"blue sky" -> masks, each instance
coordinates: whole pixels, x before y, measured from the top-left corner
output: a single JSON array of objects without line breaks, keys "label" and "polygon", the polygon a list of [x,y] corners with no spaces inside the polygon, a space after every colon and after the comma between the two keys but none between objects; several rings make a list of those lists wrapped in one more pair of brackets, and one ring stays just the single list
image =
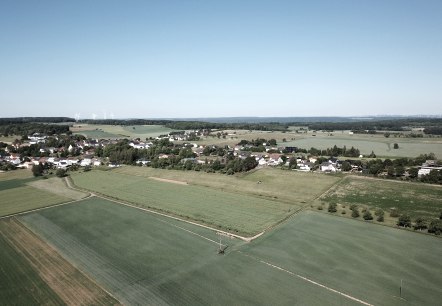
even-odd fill
[{"label": "blue sky", "polygon": [[442,1],[353,1],[225,1],[15,1],[1,0],[0,8],[0,117],[27,116],[71,116],[80,113],[80,118],[103,117],[171,118],[188,117],[264,116],[360,116],[382,114],[442,114]]}]

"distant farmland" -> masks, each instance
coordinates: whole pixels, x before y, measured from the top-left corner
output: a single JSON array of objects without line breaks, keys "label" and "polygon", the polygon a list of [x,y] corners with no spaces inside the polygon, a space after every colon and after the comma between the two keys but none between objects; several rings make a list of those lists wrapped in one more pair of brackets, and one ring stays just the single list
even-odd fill
[{"label": "distant farmland", "polygon": [[132,126],[110,125],[100,125],[80,124],[72,126],[71,131],[76,134],[81,134],[87,136],[85,137],[98,138],[110,139],[117,138],[140,138],[143,140],[150,137],[156,137],[160,135],[167,134],[175,130],[158,125],[138,125]]},{"label": "distant farmland", "polygon": [[73,182],[79,187],[133,203],[141,207],[152,208],[175,215],[187,218],[222,229],[247,235],[252,235],[256,234],[296,211],[301,206],[246,195],[221,191],[198,186],[187,186],[179,184],[163,182],[147,178],[116,173],[109,171],[92,171],[83,173],[77,173],[72,175]]},{"label": "distant farmland", "polygon": [[[438,238],[311,212],[305,212],[291,219],[255,241],[246,244],[234,239],[223,238],[222,244],[229,244],[225,255],[217,255],[218,236],[212,231],[96,198],[29,214],[19,219],[54,246],[64,256],[113,294],[124,304],[148,304],[197,305],[258,305],[362,305],[378,304],[389,305],[437,305],[442,298],[440,257],[442,246]],[[398,298],[401,279],[403,280],[402,299]]]}]

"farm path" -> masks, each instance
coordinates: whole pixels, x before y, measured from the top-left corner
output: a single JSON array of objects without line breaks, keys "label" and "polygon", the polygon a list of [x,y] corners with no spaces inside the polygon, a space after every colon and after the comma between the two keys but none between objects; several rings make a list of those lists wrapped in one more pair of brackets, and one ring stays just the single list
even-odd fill
[{"label": "farm path", "polygon": [[39,208],[28,210],[16,213],[3,216],[0,217],[0,220],[9,218],[26,214],[43,210],[50,209],[50,208],[62,206],[78,202],[85,200],[94,196],[95,195],[91,194],[85,198],[78,200],[74,200],[58,204],[51,205]]},{"label": "farm path", "polygon": [[[285,217],[285,218],[281,220],[277,223],[272,225],[264,230],[260,235],[261,235],[285,223],[289,220],[300,214],[302,212],[308,209],[308,207],[312,204],[310,203],[306,203],[306,204],[302,206],[291,214]],[[341,183],[344,178],[345,180],[345,176],[333,184],[323,192],[317,196],[313,198],[312,202],[316,201],[326,194],[340,183]],[[259,237],[260,236],[253,238],[255,239]]]}]

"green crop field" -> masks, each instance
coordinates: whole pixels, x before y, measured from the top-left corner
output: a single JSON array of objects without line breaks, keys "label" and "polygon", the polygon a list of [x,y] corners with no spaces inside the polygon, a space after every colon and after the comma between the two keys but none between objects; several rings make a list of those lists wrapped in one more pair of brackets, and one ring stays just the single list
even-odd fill
[{"label": "green crop field", "polygon": [[33,178],[30,174],[30,171],[23,170],[10,171],[12,172],[3,173],[0,177],[0,216],[2,216],[25,211],[32,209],[39,208],[56,204],[69,201],[70,198],[50,192],[29,186],[26,184],[31,184],[39,181],[40,179]]},{"label": "green crop field", "polygon": [[[123,304],[220,305],[362,305],[356,299],[371,304],[394,305],[437,305],[442,298],[440,254],[442,250],[441,239],[312,212],[303,212],[250,244],[223,237],[222,244],[229,244],[225,255],[217,255],[217,235],[209,230],[113,203],[104,199],[92,198],[83,201],[21,216],[20,220],[55,247],[60,253],[120,300]],[[399,299],[399,287],[403,279],[402,294],[403,300]]]},{"label": "green crop field", "polygon": [[233,176],[229,176],[215,173],[209,173],[193,171],[174,171],[145,167],[125,166],[112,170],[112,172],[145,177],[156,177],[186,182],[190,184],[213,188],[226,191],[252,195],[267,198],[294,204],[301,204],[312,201],[341,179],[336,176],[292,171],[288,171],[272,168],[265,168],[243,174]]},{"label": "green crop field", "polygon": [[416,183],[403,182],[348,176],[340,182],[320,199],[326,202],[331,202],[349,205],[354,204],[365,206],[372,208],[381,208],[387,211],[393,208],[398,209],[399,213],[408,213],[414,218],[418,216],[427,217],[438,217],[442,209],[442,187]]},{"label": "green crop field", "polygon": [[[3,305],[61,305],[64,303],[58,297],[56,293],[42,280],[38,273],[18,251],[6,241],[2,234],[0,236],[0,300]],[[5,221],[0,221],[0,234],[4,231],[6,226]]]},{"label": "green crop field", "polygon": [[[376,305],[439,305],[442,298],[442,263],[439,258],[442,253],[442,240],[436,237],[429,236],[332,216],[310,211],[306,211],[273,231],[259,238],[253,243],[242,246],[245,252],[257,258],[296,273],[330,287]],[[404,300],[398,299],[401,280],[403,280],[402,293]]]},{"label": "green crop field", "polygon": [[107,139],[118,138],[140,138],[143,140],[150,137],[156,137],[160,135],[166,134],[175,130],[158,125],[139,125],[131,126],[109,125],[101,125],[84,124],[80,125],[74,125],[71,129],[72,132],[76,134],[81,134],[91,138],[103,138]]},{"label": "green crop field", "polygon": [[249,235],[257,234],[297,210],[299,206],[292,204],[275,201],[263,198],[222,191],[199,186],[183,185],[174,183],[162,182],[142,177],[122,174],[111,171],[93,171],[89,172],[72,174],[73,181],[79,187],[133,203],[141,207],[152,208],[183,217],[187,217],[193,220],[234,232]]},{"label": "green crop field", "polygon": [[[311,133],[295,136],[295,141],[289,141],[283,144],[289,146],[294,146],[305,149],[309,149],[313,147],[320,149],[332,148],[335,144],[339,147],[345,146],[348,148],[353,147],[358,148],[363,155],[368,155],[373,151],[377,156],[388,157],[416,157],[422,154],[434,153],[438,158],[442,157],[442,138],[396,138],[392,137],[386,138],[381,135],[350,135],[340,132],[332,133],[336,136],[328,136],[329,133],[318,132],[313,137]],[[398,143],[400,149],[393,149],[394,143]]]}]

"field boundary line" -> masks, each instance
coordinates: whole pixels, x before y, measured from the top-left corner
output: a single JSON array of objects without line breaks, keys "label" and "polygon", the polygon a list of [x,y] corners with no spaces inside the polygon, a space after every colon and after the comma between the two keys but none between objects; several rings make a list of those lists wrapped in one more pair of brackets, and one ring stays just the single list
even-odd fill
[{"label": "field boundary line", "polygon": [[[216,241],[199,234],[192,231],[179,226],[166,221],[165,220],[157,219],[158,220],[161,222],[165,223],[174,227],[178,228],[182,230],[190,233],[204,239],[209,241],[215,244],[219,245],[219,244],[221,244]],[[225,246],[227,245],[222,244],[221,245]]]},{"label": "field boundary line", "polygon": [[6,215],[0,217],[0,220],[13,217],[30,213],[42,210],[49,209],[55,207],[66,205],[78,202],[83,201],[92,197],[94,196],[92,194],[84,198],[78,200],[74,200],[57,204],[50,205],[42,207],[15,213]]},{"label": "field boundary line", "polygon": [[215,228],[192,221],[177,217],[164,213],[159,212],[149,208],[140,207],[134,204],[123,201],[125,200],[120,200],[104,195],[100,193],[92,192],[86,189],[82,189],[74,187],[70,184],[75,184],[66,177],[66,181],[69,187],[75,190],[83,191],[87,190],[91,195],[85,199],[93,197],[101,198],[115,203],[144,211],[169,218],[179,221],[194,225],[214,231],[222,233],[228,236],[232,236],[241,240],[248,242],[250,242],[264,234],[266,232],[265,230],[251,237],[246,237]]},{"label": "field boundary line", "polygon": [[195,222],[170,215],[156,211],[152,209],[140,207],[133,204],[126,203],[120,200],[117,200],[113,198],[105,196],[101,194],[94,193],[90,196],[104,199],[115,203],[133,208],[154,214],[173,219],[179,221],[194,225],[214,231],[222,233],[226,235],[235,237],[244,241],[249,242],[255,239],[264,234],[264,231],[254,236],[250,237],[246,237],[231,233]]},{"label": "field boundary line", "polygon": [[374,305],[362,300],[345,293],[332,288],[315,281],[303,276],[288,270],[263,260],[251,255],[241,252],[243,251],[237,250],[237,252],[245,256],[253,259],[259,262],[271,267],[289,274],[290,275],[297,277],[303,280],[312,284],[320,287],[349,299],[364,305],[369,306],[374,306]]}]

